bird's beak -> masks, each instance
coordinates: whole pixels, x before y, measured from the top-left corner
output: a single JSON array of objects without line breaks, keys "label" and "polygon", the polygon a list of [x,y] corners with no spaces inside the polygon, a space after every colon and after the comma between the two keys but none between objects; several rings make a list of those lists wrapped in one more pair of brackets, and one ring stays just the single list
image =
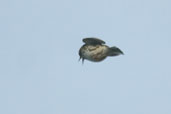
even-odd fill
[{"label": "bird's beak", "polygon": [[82,64],[84,64],[84,57],[83,59],[80,55],[80,57],[78,61],[80,61],[82,59]]},{"label": "bird's beak", "polygon": [[82,66],[84,63],[84,58],[82,58]]}]

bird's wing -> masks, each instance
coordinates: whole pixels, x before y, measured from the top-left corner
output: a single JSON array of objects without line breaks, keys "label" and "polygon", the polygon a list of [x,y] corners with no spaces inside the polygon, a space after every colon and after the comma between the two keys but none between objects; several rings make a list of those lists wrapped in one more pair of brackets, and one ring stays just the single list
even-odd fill
[{"label": "bird's wing", "polygon": [[84,43],[89,44],[94,44],[92,45],[101,44],[99,45],[104,44],[106,43],[104,41],[97,38],[84,38],[83,41]]}]

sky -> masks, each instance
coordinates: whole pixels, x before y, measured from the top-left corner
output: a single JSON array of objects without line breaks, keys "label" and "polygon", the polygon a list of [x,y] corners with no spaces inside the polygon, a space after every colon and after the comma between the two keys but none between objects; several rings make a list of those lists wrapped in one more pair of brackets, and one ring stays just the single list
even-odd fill
[{"label": "sky", "polygon": [[[87,0],[83,1],[79,0],[2,0],[0,3],[0,89],[0,113],[3,114],[171,114],[171,33],[171,0]],[[78,52],[79,48],[83,45],[82,39],[86,37],[96,37],[105,41],[107,46],[118,46],[124,53],[124,55],[113,57],[107,57],[104,61],[97,63],[85,61],[84,65],[78,61],[79,57]]]}]

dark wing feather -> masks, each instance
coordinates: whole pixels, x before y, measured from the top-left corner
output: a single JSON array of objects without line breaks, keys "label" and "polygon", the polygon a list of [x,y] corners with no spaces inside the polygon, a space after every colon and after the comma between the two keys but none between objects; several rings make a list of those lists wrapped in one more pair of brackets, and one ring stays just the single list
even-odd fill
[{"label": "dark wing feather", "polygon": [[99,44],[102,45],[100,44],[104,44],[106,43],[102,40],[97,38],[84,38],[83,41],[84,43],[94,45]]}]

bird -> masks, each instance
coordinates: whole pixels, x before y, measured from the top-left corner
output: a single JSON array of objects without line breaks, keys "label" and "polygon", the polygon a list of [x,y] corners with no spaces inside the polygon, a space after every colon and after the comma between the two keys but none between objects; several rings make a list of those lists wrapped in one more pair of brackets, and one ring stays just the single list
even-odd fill
[{"label": "bird", "polygon": [[104,41],[98,38],[93,37],[89,37],[87,38],[83,38],[83,40],[82,40],[85,44],[81,46],[81,48],[79,50],[79,57],[80,55],[79,61],[82,60],[82,64],[84,64],[84,61],[85,59],[93,62],[100,62],[102,61],[109,56],[117,56],[123,54],[124,54],[119,48],[115,46],[111,47],[107,46]]}]

